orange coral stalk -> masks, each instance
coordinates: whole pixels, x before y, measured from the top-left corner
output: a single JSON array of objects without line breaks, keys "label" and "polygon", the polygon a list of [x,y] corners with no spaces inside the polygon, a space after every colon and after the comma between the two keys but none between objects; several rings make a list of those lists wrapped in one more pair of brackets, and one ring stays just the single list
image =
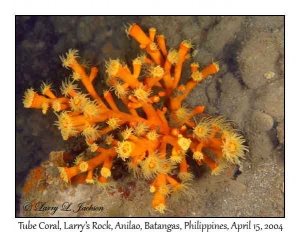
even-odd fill
[{"label": "orange coral stalk", "polygon": [[188,170],[188,166],[185,156],[184,156],[181,161],[180,164],[180,172],[187,172]]},{"label": "orange coral stalk", "polygon": [[209,168],[213,171],[216,167],[217,169],[218,165],[215,161],[205,154],[203,152],[203,159],[202,161],[209,166]]},{"label": "orange coral stalk", "polygon": [[196,72],[199,67],[199,64],[197,63],[193,63],[190,65],[191,69],[191,73]]},{"label": "orange coral stalk", "polygon": [[217,157],[221,158],[223,153],[222,150],[222,148],[216,148],[208,147],[210,151],[211,150]]},{"label": "orange coral stalk", "polygon": [[178,139],[173,136],[169,135],[164,135],[162,139],[162,143],[163,142],[167,143],[171,145],[175,148],[178,149],[179,147],[177,141]]},{"label": "orange coral stalk", "polygon": [[163,76],[159,77],[152,77],[147,80],[147,86],[151,88],[152,87],[158,83],[163,77]]},{"label": "orange coral stalk", "polygon": [[150,97],[149,99],[152,103],[156,103],[160,101],[160,97],[155,95],[155,96]]},{"label": "orange coral stalk", "polygon": [[66,94],[73,98],[78,94],[75,90],[69,90]]},{"label": "orange coral stalk", "polygon": [[163,64],[163,60],[164,62],[162,55],[156,46],[157,45],[151,44],[146,47],[147,54],[148,53],[150,55],[153,60],[157,65],[161,65],[162,66]]},{"label": "orange coral stalk", "polygon": [[163,124],[166,126],[168,126],[168,122],[165,116],[166,111],[167,113],[167,109],[165,106],[162,110],[158,109],[156,111]]},{"label": "orange coral stalk", "polygon": [[201,69],[202,77],[203,79],[209,76],[210,75],[217,73],[219,70],[219,65],[217,63],[213,63],[203,69],[202,71]]},{"label": "orange coral stalk", "polygon": [[154,194],[154,197],[152,203],[152,207],[156,210],[162,213],[164,213],[164,210],[166,206],[165,196],[160,193],[161,192],[156,191]]},{"label": "orange coral stalk", "polygon": [[156,28],[150,28],[149,31],[149,36],[151,41],[153,42],[156,34]]},{"label": "orange coral stalk", "polygon": [[89,78],[90,83],[92,83],[94,79],[95,79],[97,75],[99,70],[97,69],[99,68],[93,67],[92,66]]},{"label": "orange coral stalk", "polygon": [[142,107],[147,116],[147,119],[150,121],[155,121],[157,125],[158,124],[161,125],[161,122],[156,112],[156,111],[152,105],[147,103],[142,103]]},{"label": "orange coral stalk", "polygon": [[133,62],[133,77],[136,79],[139,77],[141,70],[142,65],[141,62]]},{"label": "orange coral stalk", "polygon": [[120,64],[118,72],[117,71],[116,76],[120,78],[132,88],[135,88],[140,84],[138,80],[129,72],[123,67]]},{"label": "orange coral stalk", "polygon": [[164,212],[166,205],[165,199],[165,195],[164,195],[159,191],[159,187],[162,187],[166,185],[166,179],[167,175],[163,174],[158,174],[156,178],[153,186],[157,187],[154,193],[154,197],[152,203],[152,207],[156,210],[162,213],[164,213]]},{"label": "orange coral stalk", "polygon": [[99,176],[98,178],[98,182],[104,184],[102,183],[107,183],[107,178],[103,177],[104,176]]},{"label": "orange coral stalk", "polygon": [[53,99],[57,98],[52,91],[48,88],[48,89],[45,90],[43,94],[52,99]]},{"label": "orange coral stalk", "polygon": [[166,178],[168,183],[170,183],[173,187],[177,187],[180,183],[173,178],[167,175]]},{"label": "orange coral stalk", "polygon": [[83,172],[79,169],[79,166],[74,166],[72,167],[68,167],[60,168],[60,176],[65,182],[69,182],[71,179],[72,178],[77,175]]},{"label": "orange coral stalk", "polygon": [[92,170],[96,168],[96,167],[100,165],[109,157],[113,158],[117,156],[117,154],[115,150],[115,148],[109,148],[111,149],[106,149],[105,152],[102,153],[94,157],[87,161],[88,165],[88,170]]},{"label": "orange coral stalk", "polygon": [[157,38],[157,42],[160,49],[164,56],[167,56],[167,51],[166,47],[165,38],[163,35],[158,35]]},{"label": "orange coral stalk", "polygon": [[157,94],[161,97],[163,97],[167,95],[168,94],[164,91],[161,91]]},{"label": "orange coral stalk", "polygon": [[146,46],[150,44],[152,42],[151,40],[144,32],[140,27],[139,25],[135,24],[134,24],[130,26],[128,30],[128,34],[134,38],[141,44]]},{"label": "orange coral stalk", "polygon": [[198,83],[198,81],[195,81],[192,79],[188,81],[185,87],[185,90],[183,94],[178,96],[174,98],[170,98],[171,100],[171,108],[172,110],[176,110],[180,107],[183,100],[188,96],[190,92]]},{"label": "orange coral stalk", "polygon": [[182,70],[182,66],[185,60],[186,60],[186,56],[191,47],[191,45],[190,44],[186,42],[182,42],[179,47],[178,56],[178,62],[176,63],[175,70],[173,85],[173,88],[176,88],[179,82],[181,75]]},{"label": "orange coral stalk", "polygon": [[65,110],[71,107],[70,106],[69,104],[60,104],[59,109],[55,109],[54,105],[53,108],[53,109],[58,112]]},{"label": "orange coral stalk", "polygon": [[159,158],[164,159],[165,159],[166,155],[166,149],[167,143],[163,142],[162,142],[159,148]]},{"label": "orange coral stalk", "polygon": [[94,176],[94,170],[88,170],[85,181],[87,183],[94,183],[93,174]]},{"label": "orange coral stalk", "polygon": [[204,142],[204,147],[218,148],[222,148],[223,144],[223,142],[221,138],[213,138],[209,140]]},{"label": "orange coral stalk", "polygon": [[178,136],[179,134],[179,130],[177,128],[173,128],[171,131],[171,135],[174,136]]},{"label": "orange coral stalk", "polygon": [[73,70],[75,72],[79,74],[81,78],[81,80],[83,84],[89,93],[93,98],[99,102],[99,104],[103,104],[103,102],[95,90],[91,82],[90,77],[92,77],[92,81],[96,75],[98,71],[97,69],[93,69],[91,70],[92,74],[93,75],[89,77],[86,73],[85,69],[78,63],[76,59],[74,59],[70,65],[70,66]]},{"label": "orange coral stalk", "polygon": [[31,108],[42,109],[42,107],[43,103],[47,103],[50,104],[52,100],[38,94],[31,88],[32,89],[28,89],[25,93],[23,103],[25,108]]},{"label": "orange coral stalk", "polygon": [[128,108],[131,109],[136,109],[142,107],[142,103],[128,102],[127,105]]},{"label": "orange coral stalk", "polygon": [[104,97],[107,102],[111,108],[111,109],[115,111],[119,111],[119,110],[113,98],[113,97],[109,91],[105,91],[104,93]]},{"label": "orange coral stalk", "polygon": [[195,107],[193,110],[192,115],[194,116],[198,114],[200,114],[204,112],[205,108],[203,105],[202,105]]},{"label": "orange coral stalk", "polygon": [[146,57],[145,59],[145,63],[151,65],[155,64],[154,63],[150,58]]},{"label": "orange coral stalk", "polygon": [[85,172],[86,173],[82,173],[71,178],[71,184],[75,185],[76,184],[82,184],[86,183],[87,173]]}]

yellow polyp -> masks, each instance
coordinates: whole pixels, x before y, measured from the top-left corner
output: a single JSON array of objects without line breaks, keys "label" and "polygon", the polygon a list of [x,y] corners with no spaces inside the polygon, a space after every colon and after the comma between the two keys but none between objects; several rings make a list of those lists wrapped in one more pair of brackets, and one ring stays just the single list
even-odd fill
[{"label": "yellow polyp", "polygon": [[192,173],[188,172],[181,172],[178,174],[178,178],[182,181],[184,182],[191,181],[194,177],[194,175]]},{"label": "yellow polyp", "polygon": [[118,82],[112,85],[112,89],[114,90],[115,94],[118,98],[122,98],[126,96],[127,96],[128,92],[128,88],[123,85],[122,83]]},{"label": "yellow polyp", "polygon": [[154,66],[152,67],[151,67],[149,71],[151,76],[156,77],[162,77],[164,74],[164,69],[160,66]]},{"label": "yellow polyp", "polygon": [[137,64],[140,65],[144,64],[145,62],[145,55],[140,55],[142,56],[139,56],[133,60],[133,65]]},{"label": "yellow polyp", "polygon": [[46,92],[50,90],[52,86],[52,84],[47,84],[49,83],[42,82],[41,86],[40,90],[41,88],[41,93],[44,95],[46,95]]},{"label": "yellow polyp", "polygon": [[96,152],[99,146],[95,143],[94,142],[91,146],[90,144],[90,151],[92,152]]},{"label": "yellow polyp", "polygon": [[170,156],[170,160],[172,163],[179,164],[182,160],[183,158],[183,154],[182,153],[178,153],[173,147],[171,158]]},{"label": "yellow polyp", "polygon": [[191,76],[192,79],[197,82],[201,81],[203,78],[202,72],[201,72],[197,70],[198,71],[193,72]]},{"label": "yellow polyp", "polygon": [[194,127],[193,132],[195,137],[199,139],[205,139],[209,137],[211,132],[211,126],[210,119],[206,118],[202,118],[198,124]]},{"label": "yellow polyp", "polygon": [[152,130],[148,132],[146,136],[148,140],[149,139],[151,141],[155,141],[159,138],[159,134],[156,134],[158,133],[154,130]]},{"label": "yellow polyp", "polygon": [[64,140],[67,140],[70,136],[74,136],[78,134],[78,132],[76,128],[74,126],[71,117],[67,114],[69,113],[64,111],[60,115],[56,115],[58,116],[58,121],[55,122],[55,123],[61,131],[62,136]]},{"label": "yellow polyp", "polygon": [[49,104],[47,103],[43,103],[42,106],[42,113],[45,114],[46,114],[49,108]]},{"label": "yellow polyp", "polygon": [[189,48],[193,48],[193,44],[192,44],[191,40],[185,40],[180,43],[185,46],[185,47],[191,49]]},{"label": "yellow polyp", "polygon": [[176,199],[180,199],[181,196],[192,197],[196,195],[195,191],[191,188],[191,184],[186,182],[181,182],[183,183],[180,183],[174,186],[173,184],[173,192],[174,196],[172,196]]},{"label": "yellow polyp", "polygon": [[193,159],[197,160],[201,160],[205,157],[204,156],[200,151],[195,151],[193,154]]},{"label": "yellow polyp", "polygon": [[220,159],[217,161],[218,165],[218,166],[212,170],[211,174],[216,176],[221,174],[228,166],[229,168],[229,163],[225,162],[227,161],[221,160]]},{"label": "yellow polyp", "polygon": [[72,109],[72,110],[81,112],[82,110],[83,112],[83,108],[89,100],[90,99],[88,99],[86,94],[78,93],[76,96],[70,99],[70,106]]},{"label": "yellow polyp", "polygon": [[248,148],[244,145],[243,144],[245,141],[242,136],[232,132],[226,132],[225,135],[225,140],[223,140],[223,150],[222,148],[223,154],[222,153],[223,157],[224,158],[228,161],[235,164],[239,164],[239,160],[240,158],[244,158],[244,155],[245,151],[248,151]]},{"label": "yellow polyp", "polygon": [[118,142],[118,146],[116,148],[116,152],[118,153],[119,157],[120,157],[124,160],[130,157],[130,155],[132,152],[132,143],[128,141],[124,141],[122,142]]},{"label": "yellow polyp", "polygon": [[162,185],[158,187],[158,191],[161,195],[166,196],[170,194],[171,194],[172,190],[170,185],[166,184],[165,184],[163,185]]},{"label": "yellow polyp", "polygon": [[87,162],[83,161],[85,162],[81,162],[79,165],[80,172],[81,171],[83,172],[87,171],[89,166]]},{"label": "yellow polyp", "polygon": [[96,141],[99,136],[98,126],[89,126],[85,127],[82,133],[83,137],[84,135],[87,141],[88,140]]},{"label": "yellow polyp", "polygon": [[106,69],[106,73],[110,76],[115,76],[118,72],[121,65],[119,60],[118,59],[112,60],[111,59],[107,62],[106,63],[105,65]]},{"label": "yellow polyp", "polygon": [[133,94],[139,101],[144,102],[150,102],[148,97],[150,97],[148,96],[152,93],[151,92],[146,90],[145,87],[146,86],[140,85],[135,89],[133,90]]},{"label": "yellow polyp", "polygon": [[155,210],[163,214],[164,214],[166,209],[166,205],[161,203],[162,204],[158,204],[155,208]]},{"label": "yellow polyp", "polygon": [[121,132],[121,137],[122,135],[123,140],[127,140],[130,136],[132,134],[133,130],[132,128],[127,128]]},{"label": "yellow polyp", "polygon": [[87,101],[84,105],[82,109],[83,113],[86,117],[91,118],[98,116],[99,116],[100,112],[99,106],[97,102],[98,101]]},{"label": "yellow polyp", "polygon": [[110,134],[111,135],[107,135],[105,141],[105,142],[107,145],[111,145],[114,139],[114,136]]},{"label": "yellow polyp", "polygon": [[150,179],[153,178],[160,172],[162,163],[163,163],[163,160],[159,159],[160,158],[156,155],[158,154],[152,154],[150,155],[140,163],[140,164],[142,171],[143,174],[146,179]]},{"label": "yellow polyp", "polygon": [[191,142],[191,140],[182,136],[183,135],[179,135],[178,138],[178,142],[177,140],[179,147],[180,145],[181,149],[185,151],[189,149]]},{"label": "yellow polyp", "polygon": [[60,173],[60,178],[65,182],[69,182],[68,176],[66,171],[65,168],[61,167],[58,168]]},{"label": "yellow polyp", "polygon": [[81,80],[79,79],[82,79],[81,75],[78,73],[74,71],[73,70],[72,77],[75,81]]},{"label": "yellow polyp", "polygon": [[171,116],[172,118],[172,120],[176,121],[180,121],[185,119],[191,114],[191,110],[185,107],[186,106],[182,106],[176,110],[175,111],[173,115]]},{"label": "yellow polyp", "polygon": [[67,80],[66,80],[62,82],[62,86],[60,87],[61,93],[65,96],[70,96],[71,93],[75,92],[78,88],[79,87],[75,84],[73,84],[73,81]]},{"label": "yellow polyp", "polygon": [[120,120],[118,118],[112,117],[113,118],[109,118],[106,122],[111,129],[116,129],[120,126],[119,124]]},{"label": "yellow polyp", "polygon": [[199,68],[199,63],[198,62],[195,62],[191,63],[190,67],[192,68],[193,67],[197,68],[195,69]]},{"label": "yellow polyp", "polygon": [[61,103],[59,101],[55,100],[54,100],[52,104],[52,106],[53,110],[57,112],[61,111]]},{"label": "yellow polyp", "polygon": [[158,48],[157,44],[153,42],[153,43],[150,44],[149,47],[151,51],[157,51],[158,49]]},{"label": "yellow polyp", "polygon": [[219,63],[217,62],[213,62],[213,66],[215,67],[217,73],[219,70]]},{"label": "yellow polyp", "polygon": [[141,136],[146,133],[148,132],[149,128],[149,126],[144,122],[138,122],[138,123],[134,128],[134,134],[137,136]]},{"label": "yellow polyp", "polygon": [[161,173],[166,174],[170,173],[172,170],[176,168],[175,164],[171,161],[169,160],[171,159],[165,159],[162,163],[160,171]]},{"label": "yellow polyp", "polygon": [[35,92],[33,88],[28,88],[30,89],[27,89],[24,95],[23,99],[23,103],[25,108],[30,108],[32,104],[34,98]]},{"label": "yellow polyp", "polygon": [[101,170],[101,172],[100,172],[103,177],[107,178],[111,176],[111,170],[105,167],[102,167]]},{"label": "yellow polyp", "polygon": [[155,186],[151,185],[150,186],[149,192],[150,191],[152,193],[154,193],[156,190]]},{"label": "yellow polyp", "polygon": [[74,165],[79,165],[82,161],[83,163],[83,156],[77,156],[74,162]]},{"label": "yellow polyp", "polygon": [[168,61],[172,64],[176,64],[178,61],[178,51],[174,49],[170,49],[172,50],[169,50],[169,52],[167,56]]},{"label": "yellow polyp", "polygon": [[95,180],[93,179],[86,179],[85,181],[86,183],[91,184],[95,183]]},{"label": "yellow polyp", "polygon": [[67,53],[66,52],[66,56],[62,55],[63,56],[59,56],[61,61],[62,61],[62,66],[66,68],[70,67],[70,66],[74,61],[75,59],[79,57],[78,54],[79,51],[75,49],[69,49]]}]

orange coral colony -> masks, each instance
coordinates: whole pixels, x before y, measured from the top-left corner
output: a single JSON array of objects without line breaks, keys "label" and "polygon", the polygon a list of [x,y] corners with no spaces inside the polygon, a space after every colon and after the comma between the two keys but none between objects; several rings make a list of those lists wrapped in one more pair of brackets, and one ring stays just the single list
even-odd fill
[{"label": "orange coral colony", "polygon": [[[58,118],[56,123],[64,140],[80,135],[84,136],[91,151],[98,153],[85,162],[82,157],[77,158],[73,166],[67,167],[60,167],[60,176],[63,181],[74,183],[80,182],[104,184],[110,181],[111,169],[116,158],[120,158],[126,162],[129,171],[136,176],[152,181],[149,188],[153,196],[152,207],[163,214],[166,209],[166,198],[174,193],[190,195],[190,182],[193,177],[187,162],[187,156],[191,156],[199,165],[206,164],[211,170],[213,175],[218,175],[225,168],[233,164],[239,164],[248,148],[244,145],[245,139],[222,117],[214,117],[203,114],[205,106],[197,106],[191,110],[182,103],[195,86],[203,80],[219,71],[219,63],[213,63],[200,70],[198,63],[190,63],[190,78],[186,84],[180,83],[182,74],[183,64],[190,57],[189,53],[192,46],[191,42],[187,40],[181,42],[178,49],[167,49],[166,40],[163,35],[156,35],[156,28],[149,28],[149,37],[136,23],[126,29],[127,34],[136,40],[145,54],[134,59],[129,67],[119,59],[112,59],[106,62],[107,83],[114,92],[106,91],[101,95],[94,89],[93,80],[98,76],[98,70],[95,66],[89,69],[80,63],[80,58],[77,50],[71,48],[64,56],[60,56],[63,67],[73,70],[72,80],[64,81],[61,87],[61,91],[64,97],[57,97],[51,90],[51,85],[42,83],[41,96],[31,88],[25,92],[23,103],[25,108],[40,108],[45,115],[50,108],[55,111]],[[76,82],[80,80],[86,89],[87,93],[80,92]],[[120,111],[120,103],[124,105],[128,110]]]}]

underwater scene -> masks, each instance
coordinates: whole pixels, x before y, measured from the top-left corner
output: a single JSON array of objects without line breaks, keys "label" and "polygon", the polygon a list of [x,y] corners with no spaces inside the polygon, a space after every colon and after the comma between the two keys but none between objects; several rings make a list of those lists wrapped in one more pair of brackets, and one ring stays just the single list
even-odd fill
[{"label": "underwater scene", "polygon": [[284,217],[284,16],[16,16],[16,195],[16,217],[230,217]]}]

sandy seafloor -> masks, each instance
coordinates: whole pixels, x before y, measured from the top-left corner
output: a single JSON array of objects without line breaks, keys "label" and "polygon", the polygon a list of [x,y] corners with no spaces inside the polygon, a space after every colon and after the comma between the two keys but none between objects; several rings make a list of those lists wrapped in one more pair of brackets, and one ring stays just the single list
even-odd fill
[{"label": "sandy seafloor", "polygon": [[[62,67],[58,56],[64,53],[70,48],[79,49],[81,56],[100,67],[100,76],[96,82],[100,89],[104,71],[105,60],[112,58],[120,58],[128,62],[140,52],[135,41],[127,37],[124,31],[124,25],[135,22],[145,29],[156,27],[159,33],[163,33],[167,39],[167,46],[176,48],[183,39],[191,39],[195,46],[191,58],[204,66],[214,61],[219,61],[220,72],[197,86],[186,101],[188,106],[205,105],[207,113],[224,116],[237,123],[246,138],[249,149],[238,176],[234,168],[219,176],[212,176],[206,168],[193,169],[197,176],[192,184],[197,195],[193,199],[186,198],[178,202],[168,202],[168,210],[164,216],[217,217],[221,216],[232,217],[280,217],[284,215],[284,18],[271,16],[248,16],[244,17],[232,16],[152,17],[146,16],[140,17],[78,16],[16,16],[16,215],[20,216],[22,190],[26,177],[31,169],[47,159],[50,151],[60,151],[69,146],[70,142],[62,140],[60,133],[53,123],[57,118],[52,112],[42,116],[41,111],[23,108],[22,99],[24,91],[31,86],[38,91],[42,81],[52,82],[58,94],[61,82],[68,75],[68,71]],[[43,193],[42,199],[58,204],[67,201],[75,203],[85,202],[104,207],[104,211],[93,213],[63,213],[59,211],[55,214],[34,212],[30,213],[22,211],[22,216],[92,216],[156,216],[163,216],[151,210],[152,195],[148,190],[148,183],[142,180],[137,181],[131,176],[126,175],[117,181],[118,186],[128,190],[127,195],[120,198],[106,193],[91,185],[79,185],[64,192],[55,191],[55,201],[51,190]],[[183,81],[188,77],[188,72],[183,72]]]}]

